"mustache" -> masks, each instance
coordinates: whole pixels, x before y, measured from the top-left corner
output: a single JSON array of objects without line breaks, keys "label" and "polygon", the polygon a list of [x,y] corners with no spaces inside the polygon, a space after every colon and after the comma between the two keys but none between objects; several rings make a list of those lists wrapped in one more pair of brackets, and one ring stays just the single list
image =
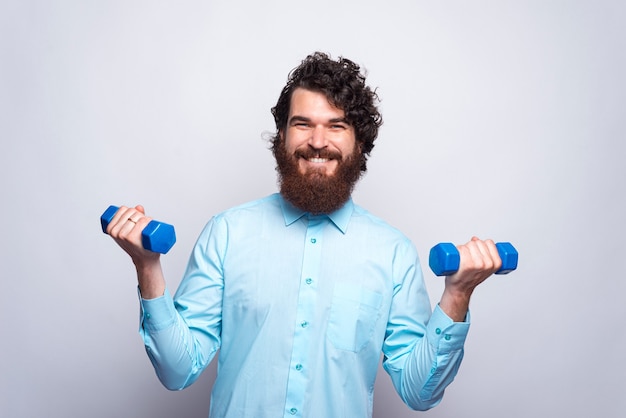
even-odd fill
[{"label": "mustache", "polygon": [[294,156],[298,158],[310,159],[311,158],[317,158],[332,159],[342,161],[342,156],[340,152],[338,152],[326,149],[315,149],[308,147],[304,147],[306,148],[298,149],[294,152]]}]

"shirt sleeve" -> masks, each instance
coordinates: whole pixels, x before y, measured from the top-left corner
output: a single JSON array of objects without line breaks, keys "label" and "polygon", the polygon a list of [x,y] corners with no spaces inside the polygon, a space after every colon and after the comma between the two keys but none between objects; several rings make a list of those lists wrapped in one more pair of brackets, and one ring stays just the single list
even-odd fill
[{"label": "shirt sleeve", "polygon": [[220,242],[213,219],[202,232],[193,250],[184,277],[173,299],[168,289],[162,297],[148,300],[140,298],[140,333],[148,355],[161,382],[170,390],[180,390],[194,382],[214,357],[220,345],[223,280],[221,265]]},{"label": "shirt sleeve", "polygon": [[394,273],[398,279],[395,286],[385,340],[383,346],[383,366],[391,378],[396,390],[404,402],[411,408],[417,410],[427,410],[437,405],[442,399],[445,389],[454,379],[463,357],[463,347],[469,328],[469,312],[464,322],[454,323],[437,305],[432,312],[417,254],[412,245],[396,258],[396,265]]}]

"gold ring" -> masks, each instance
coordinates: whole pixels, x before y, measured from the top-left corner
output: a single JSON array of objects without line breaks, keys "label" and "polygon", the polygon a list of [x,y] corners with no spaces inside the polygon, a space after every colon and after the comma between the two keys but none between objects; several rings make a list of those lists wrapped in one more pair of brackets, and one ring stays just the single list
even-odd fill
[{"label": "gold ring", "polygon": [[137,222],[133,220],[133,219],[129,217],[128,220],[129,221],[134,223],[135,225]]}]

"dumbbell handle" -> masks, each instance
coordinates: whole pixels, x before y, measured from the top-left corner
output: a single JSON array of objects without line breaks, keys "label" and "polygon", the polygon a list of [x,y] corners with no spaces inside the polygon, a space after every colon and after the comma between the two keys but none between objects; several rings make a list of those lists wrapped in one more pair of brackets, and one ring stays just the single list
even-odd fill
[{"label": "dumbbell handle", "polygon": [[[430,250],[429,261],[429,265],[432,271],[438,276],[447,276],[455,273],[459,269],[460,259],[459,253],[455,245],[451,243],[439,243]],[[506,242],[496,243],[497,250],[502,261],[502,267],[494,274],[506,274],[516,269],[518,261],[518,253],[511,243]]]},{"label": "dumbbell handle", "polygon": [[[153,220],[142,230],[142,244],[145,249],[155,252],[164,254],[168,252],[175,243],[176,239],[174,227],[172,225]],[[110,205],[101,216],[101,222],[102,230],[105,234],[109,224],[120,207]]]}]

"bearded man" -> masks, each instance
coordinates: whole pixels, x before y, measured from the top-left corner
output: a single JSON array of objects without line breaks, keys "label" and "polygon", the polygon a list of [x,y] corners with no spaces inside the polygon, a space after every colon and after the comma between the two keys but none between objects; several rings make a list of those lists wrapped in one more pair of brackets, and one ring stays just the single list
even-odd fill
[{"label": "bearded man", "polygon": [[462,257],[459,272],[447,278],[440,304],[431,310],[415,246],[403,234],[352,202],[351,191],[365,169],[382,121],[376,106],[377,94],[368,87],[358,65],[344,57],[334,61],[327,54],[317,53],[308,56],[290,75],[273,111],[277,129],[271,145],[277,164],[281,192],[216,214],[202,231],[193,250],[185,275],[174,297],[167,291],[158,254],[142,249],[140,233],[150,220],[141,206],[120,208],[106,230],[130,256],[136,266],[141,297],[141,336],[160,381],[171,390],[180,390],[193,383],[218,352],[218,372],[211,398],[209,417],[372,417],[373,387],[380,357],[400,397],[411,409],[426,410],[438,404],[459,368],[469,324],[468,302],[475,287],[500,268],[501,262],[493,241],[474,239],[458,248]]}]

